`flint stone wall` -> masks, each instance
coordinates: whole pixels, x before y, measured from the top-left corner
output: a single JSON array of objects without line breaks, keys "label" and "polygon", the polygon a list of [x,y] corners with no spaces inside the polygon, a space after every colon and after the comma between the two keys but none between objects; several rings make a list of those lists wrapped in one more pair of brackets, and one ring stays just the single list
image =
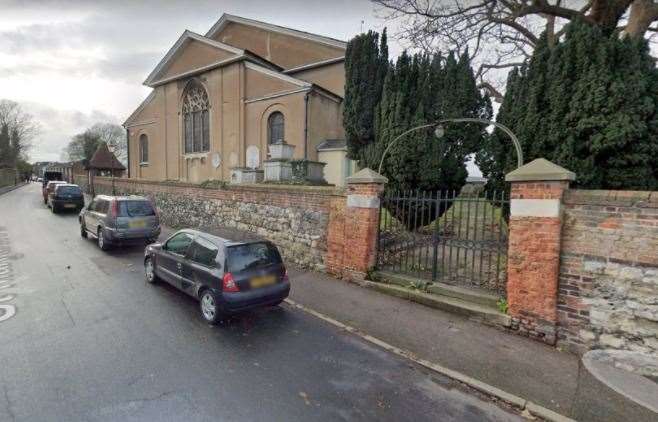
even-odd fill
[{"label": "flint stone wall", "polygon": [[[327,248],[327,232],[331,199],[342,195],[332,187],[287,186],[271,185],[230,186],[215,188],[204,188],[197,185],[174,182],[156,182],[134,179],[115,179],[94,177],[95,194],[112,194],[112,183],[117,194],[137,194],[152,198],[156,204],[163,224],[174,228],[205,227],[228,227],[254,233],[277,244],[285,260],[306,268],[324,271]],[[90,192],[84,177],[76,181],[85,191]]]},{"label": "flint stone wall", "polygon": [[602,191],[568,190],[565,194],[558,304],[558,343],[576,352],[583,352],[589,349],[623,349],[658,354],[658,192]]}]

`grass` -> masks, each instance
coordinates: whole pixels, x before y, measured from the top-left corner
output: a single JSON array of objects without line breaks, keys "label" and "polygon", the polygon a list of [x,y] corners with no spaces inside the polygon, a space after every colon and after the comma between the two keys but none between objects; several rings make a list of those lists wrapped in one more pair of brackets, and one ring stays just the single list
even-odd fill
[{"label": "grass", "polygon": [[[439,231],[446,231],[462,238],[471,239],[482,236],[482,232],[497,235],[499,229],[502,234],[507,232],[507,223],[503,217],[503,208],[494,206],[487,198],[471,198],[459,196],[460,200],[454,202],[442,216],[420,227],[416,231],[423,233],[430,233],[434,231],[437,223]],[[380,214],[380,230],[393,231],[408,230],[388,209],[382,208]]]}]

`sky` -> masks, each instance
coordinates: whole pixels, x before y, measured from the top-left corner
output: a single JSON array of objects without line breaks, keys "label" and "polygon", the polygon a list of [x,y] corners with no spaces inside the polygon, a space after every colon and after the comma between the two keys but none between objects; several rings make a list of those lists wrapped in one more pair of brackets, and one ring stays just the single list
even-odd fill
[{"label": "sky", "polygon": [[277,1],[261,0],[140,1],[114,0],[77,1],[71,0],[0,0],[0,98],[17,101],[39,122],[41,129],[29,157],[33,161],[59,160],[64,147],[73,135],[100,121],[122,123],[149,93],[150,89],[142,85],[143,81],[185,29],[204,34],[225,12],[346,40],[364,29],[381,29],[387,22],[377,18],[372,5],[366,0],[281,0]]},{"label": "sky", "polygon": [[[40,131],[29,154],[31,162],[63,160],[62,151],[72,137],[97,122],[110,122],[121,124],[152,90],[141,84],[186,28],[203,35],[225,12],[344,40],[369,29],[381,31],[385,25],[394,34],[396,24],[382,19],[384,13],[367,0],[158,0],[0,0],[0,98],[19,102],[39,123]],[[390,36],[389,45],[391,56],[399,54],[404,47]]]}]

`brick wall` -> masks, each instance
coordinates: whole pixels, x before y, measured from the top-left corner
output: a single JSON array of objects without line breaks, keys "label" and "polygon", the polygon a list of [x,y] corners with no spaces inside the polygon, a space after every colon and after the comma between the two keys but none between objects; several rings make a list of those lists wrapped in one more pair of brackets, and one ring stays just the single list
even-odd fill
[{"label": "brick wall", "polygon": [[558,344],[576,352],[597,348],[631,349],[658,353],[658,192],[568,190],[563,200],[564,214],[558,300]]},{"label": "brick wall", "polygon": [[[276,243],[287,261],[308,268],[324,271],[327,251],[327,233],[332,202],[338,204],[345,203],[345,195],[331,187],[288,186],[272,185],[227,186],[223,188],[204,188],[194,184],[145,181],[137,179],[114,179],[116,194],[138,194],[151,197],[157,205],[163,224],[177,228],[223,226],[253,232]],[[97,194],[112,194],[112,180],[104,177],[94,177],[94,186]],[[76,182],[88,191],[86,176],[76,178]]]},{"label": "brick wall", "polygon": [[511,213],[509,227],[507,299],[509,304],[509,313],[512,317],[512,328],[522,334],[554,345],[556,340],[558,272],[559,266],[561,219],[557,211],[553,214],[543,215],[542,209],[552,209],[559,210],[559,202],[568,186],[567,181],[552,181],[548,182],[514,182],[511,186]]},{"label": "brick wall", "polygon": [[347,279],[362,280],[370,268],[374,267],[376,254],[376,241],[378,233],[379,213],[379,197],[383,189],[383,184],[368,183],[364,184],[348,184],[347,191],[347,202],[343,199],[334,201],[331,206],[331,214],[328,235],[327,271],[336,276]]}]

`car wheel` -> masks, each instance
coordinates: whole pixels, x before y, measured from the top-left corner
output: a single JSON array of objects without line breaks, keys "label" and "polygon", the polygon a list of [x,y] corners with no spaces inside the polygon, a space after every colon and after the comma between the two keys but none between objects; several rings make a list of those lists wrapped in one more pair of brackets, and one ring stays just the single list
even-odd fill
[{"label": "car wheel", "polygon": [[222,316],[218,307],[216,296],[211,290],[205,290],[202,294],[200,298],[200,306],[201,314],[205,321],[211,324],[216,324],[220,321]]},{"label": "car wheel", "polygon": [[88,234],[85,226],[83,225],[85,224],[81,224],[80,227],[80,234],[82,238],[87,238],[88,236]]},{"label": "car wheel", "polygon": [[158,280],[158,278],[154,270],[154,265],[152,260],[149,256],[148,258],[146,258],[144,263],[145,271],[145,278],[147,282],[151,284],[155,284]]},{"label": "car wheel", "polygon": [[102,228],[99,228],[97,233],[97,237],[98,245],[101,250],[106,251],[110,248],[104,236]]}]

